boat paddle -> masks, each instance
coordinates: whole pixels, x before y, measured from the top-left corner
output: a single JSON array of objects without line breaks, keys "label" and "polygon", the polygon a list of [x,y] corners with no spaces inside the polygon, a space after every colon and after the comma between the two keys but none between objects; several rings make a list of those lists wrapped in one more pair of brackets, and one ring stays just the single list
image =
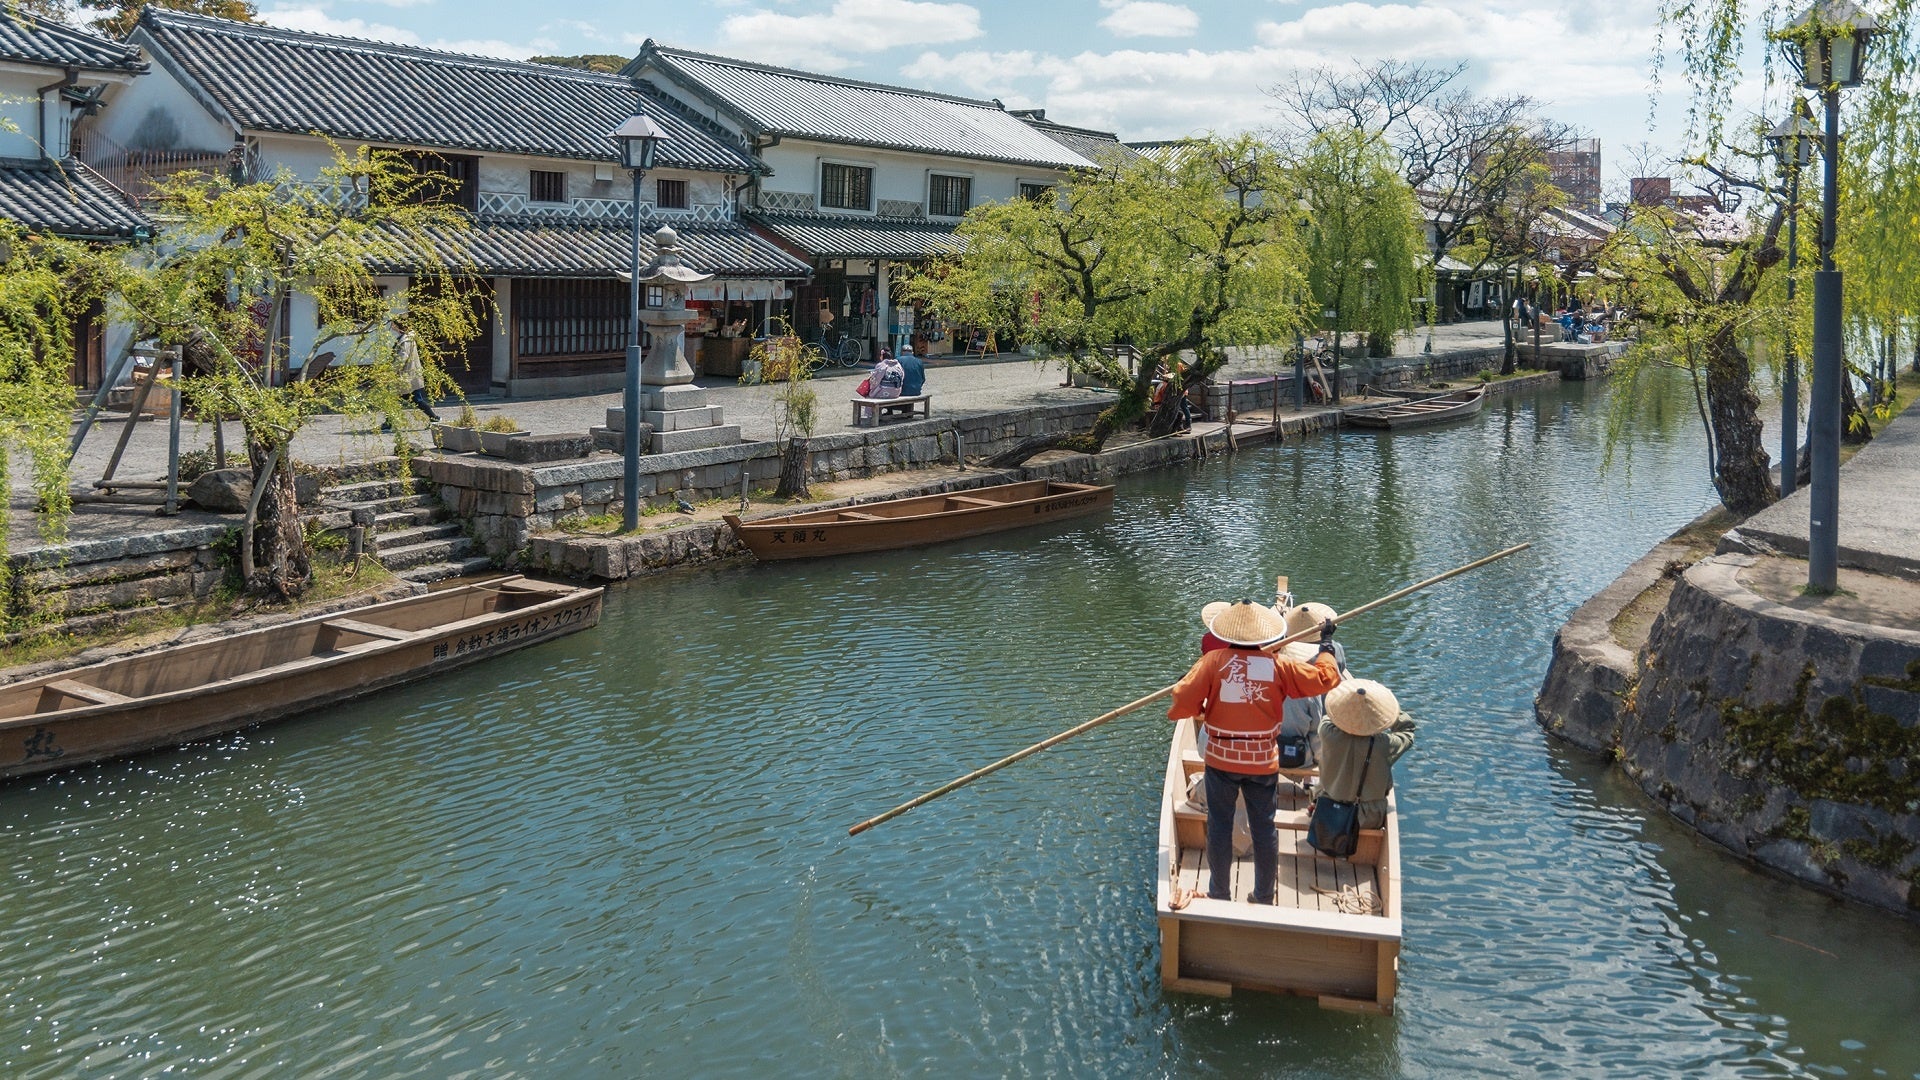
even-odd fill
[{"label": "boat paddle", "polygon": [[[1055,735],[965,775],[851,827],[848,835],[857,835],[1001,769],[1133,711],[1172,693],[1174,686],[1170,685]],[[1331,620],[1337,625],[1347,620],[1433,585],[1529,548],[1531,543],[1522,543],[1446,572],[1426,579],[1355,608]],[[1264,652],[1276,653],[1287,644],[1320,634],[1322,627],[1314,626],[1264,646]]]}]

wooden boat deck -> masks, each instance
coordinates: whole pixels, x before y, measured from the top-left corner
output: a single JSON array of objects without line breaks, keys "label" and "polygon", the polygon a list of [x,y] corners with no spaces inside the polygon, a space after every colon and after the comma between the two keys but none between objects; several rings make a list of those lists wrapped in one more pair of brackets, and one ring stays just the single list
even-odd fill
[{"label": "wooden boat deck", "polygon": [[1352,858],[1331,858],[1315,851],[1305,842],[1312,773],[1285,774],[1278,791],[1279,873],[1275,904],[1249,904],[1255,874],[1251,853],[1236,857],[1230,873],[1230,901],[1206,897],[1211,875],[1204,852],[1205,814],[1186,803],[1187,781],[1203,769],[1190,719],[1176,725],[1163,784],[1155,906],[1160,931],[1162,984],[1171,990],[1224,996],[1241,988],[1316,997],[1324,1008],[1390,1013],[1396,990],[1401,933],[1397,820],[1391,805],[1385,829],[1361,831],[1359,849]]}]

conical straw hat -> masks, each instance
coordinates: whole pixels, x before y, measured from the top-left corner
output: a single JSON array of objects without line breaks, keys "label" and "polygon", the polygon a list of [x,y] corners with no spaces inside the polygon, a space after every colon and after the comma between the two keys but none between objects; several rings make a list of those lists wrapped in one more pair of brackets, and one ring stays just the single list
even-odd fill
[{"label": "conical straw hat", "polygon": [[1395,722],[1399,713],[1397,700],[1389,689],[1373,680],[1349,679],[1328,692],[1325,697],[1325,706],[1328,718],[1341,730],[1356,737],[1369,737],[1385,730]]},{"label": "conical straw hat", "polygon": [[1311,664],[1316,660],[1319,650],[1315,644],[1305,641],[1295,641],[1283,646],[1279,654],[1284,657],[1302,663]]},{"label": "conical straw hat", "polygon": [[1286,632],[1289,636],[1318,626],[1325,620],[1338,618],[1337,612],[1326,604],[1315,602],[1305,602],[1291,609],[1286,613]]},{"label": "conical straw hat", "polygon": [[1224,601],[1216,601],[1204,605],[1201,611],[1200,616],[1203,625],[1210,627],[1214,619],[1230,607],[1232,603]]},{"label": "conical straw hat", "polygon": [[1229,644],[1247,647],[1258,647],[1286,635],[1285,621],[1269,607],[1243,600],[1233,604],[1217,615],[1209,624],[1209,628],[1215,637]]}]

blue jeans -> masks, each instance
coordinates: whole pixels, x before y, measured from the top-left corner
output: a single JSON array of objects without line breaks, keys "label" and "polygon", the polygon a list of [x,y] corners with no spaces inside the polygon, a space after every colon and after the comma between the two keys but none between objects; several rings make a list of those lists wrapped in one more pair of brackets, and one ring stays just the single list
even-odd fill
[{"label": "blue jeans", "polygon": [[1205,785],[1208,807],[1207,838],[1207,857],[1211,873],[1208,894],[1210,899],[1230,900],[1231,865],[1233,861],[1232,836],[1236,800],[1245,798],[1251,834],[1255,868],[1255,883],[1251,903],[1272,904],[1275,899],[1277,881],[1278,843],[1275,825],[1277,776],[1235,773],[1208,766],[1205,770]]}]

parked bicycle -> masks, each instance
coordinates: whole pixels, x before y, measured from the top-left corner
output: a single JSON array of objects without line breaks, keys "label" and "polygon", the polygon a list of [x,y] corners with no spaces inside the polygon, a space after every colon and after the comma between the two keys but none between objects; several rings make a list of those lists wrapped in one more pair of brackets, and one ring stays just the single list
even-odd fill
[{"label": "parked bicycle", "polygon": [[866,340],[836,331],[826,331],[817,342],[822,365],[836,363],[845,368],[856,368],[866,359],[868,352]]}]

